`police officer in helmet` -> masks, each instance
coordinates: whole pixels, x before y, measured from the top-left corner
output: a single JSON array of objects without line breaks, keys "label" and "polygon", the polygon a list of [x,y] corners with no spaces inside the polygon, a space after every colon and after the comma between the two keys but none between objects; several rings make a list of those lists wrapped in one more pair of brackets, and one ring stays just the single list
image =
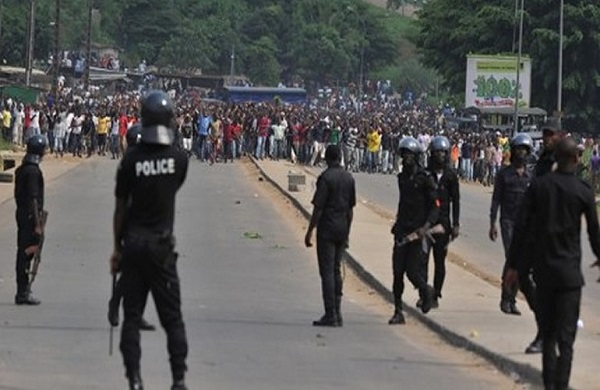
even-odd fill
[{"label": "police officer in helmet", "polygon": [[138,144],[141,139],[142,127],[142,126],[139,122],[134,124],[127,130],[126,137],[126,139],[128,148]]},{"label": "police officer in helmet", "polygon": [[402,310],[402,296],[404,288],[404,274],[406,273],[413,286],[418,289],[421,302],[421,311],[426,314],[432,307],[435,294],[433,287],[427,284],[426,277],[423,273],[423,267],[429,256],[429,249],[424,250],[422,240],[431,226],[438,221],[439,209],[435,182],[431,176],[419,163],[422,150],[417,140],[412,137],[405,137],[400,141],[399,149],[402,160],[402,172],[398,174],[398,182],[400,198],[396,220],[392,230],[396,243],[401,242],[404,237],[416,232],[420,239],[401,245],[395,244],[393,250],[393,292],[395,304],[395,311],[388,324],[404,324],[405,320]]},{"label": "police officer in helmet", "polygon": [[[528,157],[533,150],[533,142],[529,135],[521,133],[514,136],[510,142],[511,160],[510,166],[502,168],[496,175],[490,213],[490,227],[489,236],[492,241],[496,240],[498,234],[496,224],[497,212],[500,207],[500,225],[502,241],[506,259],[508,259],[510,245],[513,239],[514,227],[519,217],[519,211],[523,202],[525,194],[533,177],[526,165]],[[500,306],[501,311],[507,314],[520,315],[520,311],[516,305],[517,285],[509,286],[504,285],[502,292]],[[503,280],[505,279],[509,264],[505,261],[502,273]]]},{"label": "police officer in helmet", "polygon": [[[109,301],[108,320],[111,326],[118,326],[119,322],[119,309],[123,293],[123,285],[120,278],[116,283],[113,293]],[[135,123],[128,129],[126,134],[127,150],[129,150],[139,143],[141,136],[142,127],[140,123]],[[142,317],[140,324],[140,330],[151,331],[155,331],[155,326]],[[142,307],[142,313],[145,309],[145,302]]]},{"label": "police officer in helmet", "polygon": [[[435,241],[432,246],[433,250],[434,268],[434,276],[433,285],[436,295],[433,302],[433,308],[438,307],[438,299],[442,297],[442,289],[445,278],[445,261],[448,251],[449,242],[459,236],[460,199],[458,175],[454,169],[450,166],[449,157],[451,145],[449,140],[444,136],[436,136],[431,140],[429,148],[430,153],[428,165],[428,169],[433,179],[437,186],[437,193],[440,204],[439,222],[444,228],[444,233],[435,235]],[[424,274],[428,276],[427,265],[427,261]]]},{"label": "police officer in helmet", "polygon": [[44,181],[42,172],[39,166],[47,146],[46,138],[41,135],[34,135],[27,140],[27,152],[21,164],[15,171],[15,180],[14,195],[17,207],[16,216],[18,231],[18,246],[16,260],[17,293],[15,297],[15,305],[37,305],[41,302],[33,297],[29,288],[30,278],[28,271],[31,262],[36,252],[39,251],[43,234]]},{"label": "police officer in helmet", "polygon": [[143,98],[141,112],[142,126],[140,143],[125,154],[118,167],[115,193],[116,201],[113,224],[114,248],[110,261],[111,273],[122,272],[124,317],[120,345],[130,389],[137,390],[143,389],[140,367],[141,350],[140,343],[140,323],[148,289],[152,292],[160,321],[167,334],[167,344],[173,381],[172,390],[187,390],[184,380],[188,348],[186,333],[181,311],[180,283],[176,266],[177,254],[174,250],[175,241],[173,235],[175,197],[186,177],[188,165],[187,156],[173,147],[174,132],[171,126],[174,115],[173,103],[166,93],[159,91],[151,91]]}]

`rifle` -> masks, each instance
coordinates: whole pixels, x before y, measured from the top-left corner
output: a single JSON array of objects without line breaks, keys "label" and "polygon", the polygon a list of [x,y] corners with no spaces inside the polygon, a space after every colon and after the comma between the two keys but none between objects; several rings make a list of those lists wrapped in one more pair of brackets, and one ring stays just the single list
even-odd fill
[{"label": "rifle", "polygon": [[[113,348],[113,337],[114,327],[112,321],[109,326],[109,356],[112,356]],[[114,299],[116,287],[116,273],[113,273],[112,278],[112,287],[111,300]]]},{"label": "rifle", "polygon": [[37,274],[40,262],[41,262],[41,254],[43,247],[45,235],[44,231],[48,216],[48,212],[45,210],[40,211],[40,223],[42,232],[40,239],[39,244],[35,246],[26,247],[25,252],[28,256],[34,254],[33,258],[31,262],[30,268],[28,271],[30,278],[27,289],[28,293],[31,293],[31,288]]},{"label": "rifle", "polygon": [[[441,234],[445,233],[445,228],[440,224],[435,225],[425,232],[425,236],[423,238],[423,252],[426,253],[428,252],[430,242],[431,243],[435,243],[434,234]],[[396,247],[401,247],[405,245],[418,239],[419,237],[417,231],[415,231],[405,236],[400,240],[395,240]]]}]

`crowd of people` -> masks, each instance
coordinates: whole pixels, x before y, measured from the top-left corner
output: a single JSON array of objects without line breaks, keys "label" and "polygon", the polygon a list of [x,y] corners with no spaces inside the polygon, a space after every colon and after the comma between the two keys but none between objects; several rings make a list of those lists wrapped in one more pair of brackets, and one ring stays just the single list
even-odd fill
[{"label": "crowd of people", "polygon": [[[260,159],[285,159],[297,164],[324,165],[324,153],[327,145],[336,144],[342,148],[342,165],[352,172],[391,174],[400,171],[399,143],[405,136],[414,136],[425,151],[434,135],[446,135],[451,142],[450,161],[463,180],[492,185],[497,171],[510,160],[509,134],[498,129],[457,129],[449,126],[448,117],[456,115],[455,110],[447,106],[434,107],[423,99],[415,99],[410,95],[392,98],[387,91],[387,84],[378,82],[366,87],[367,94],[359,103],[354,94],[341,90],[329,91],[323,96],[313,98],[306,106],[295,106],[272,103],[249,103],[229,105],[213,101],[207,102],[196,94],[183,92],[173,99],[177,108],[175,124],[177,146],[185,150],[189,155],[210,163],[234,161],[245,154]],[[128,128],[138,121],[140,92],[128,92],[102,97],[90,95],[66,95],[56,100],[48,97],[44,103],[26,105],[8,98],[2,101],[2,135],[5,141],[20,145],[31,135],[43,133],[48,139],[51,152],[57,156],[90,157],[95,154],[115,159],[121,156],[126,146],[125,136]],[[600,152],[594,140],[583,138],[579,144],[583,154],[581,174],[597,183],[600,170]],[[540,142],[535,142],[531,160],[532,165],[539,152]]]}]

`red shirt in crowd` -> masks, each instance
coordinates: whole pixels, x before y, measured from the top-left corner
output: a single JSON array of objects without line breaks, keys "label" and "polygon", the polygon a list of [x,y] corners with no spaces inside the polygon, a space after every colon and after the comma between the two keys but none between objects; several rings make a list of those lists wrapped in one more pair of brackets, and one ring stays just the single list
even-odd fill
[{"label": "red shirt in crowd", "polygon": [[126,115],[125,114],[121,114],[121,115],[119,118],[119,134],[121,137],[125,137],[127,133],[128,125],[128,119]]},{"label": "red shirt in crowd", "polygon": [[268,136],[268,130],[270,123],[269,117],[265,115],[261,117],[260,117],[257,124],[258,126],[258,135],[260,136],[264,136],[264,137]]}]

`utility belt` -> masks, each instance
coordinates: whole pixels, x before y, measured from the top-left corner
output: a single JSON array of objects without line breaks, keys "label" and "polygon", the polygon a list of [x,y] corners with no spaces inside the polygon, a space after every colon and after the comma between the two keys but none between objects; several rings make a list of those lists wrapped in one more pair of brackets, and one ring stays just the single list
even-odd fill
[{"label": "utility belt", "polygon": [[176,241],[171,230],[154,230],[142,227],[131,227],[126,230],[124,237],[126,242],[131,240],[135,241],[167,245],[174,249]]}]

